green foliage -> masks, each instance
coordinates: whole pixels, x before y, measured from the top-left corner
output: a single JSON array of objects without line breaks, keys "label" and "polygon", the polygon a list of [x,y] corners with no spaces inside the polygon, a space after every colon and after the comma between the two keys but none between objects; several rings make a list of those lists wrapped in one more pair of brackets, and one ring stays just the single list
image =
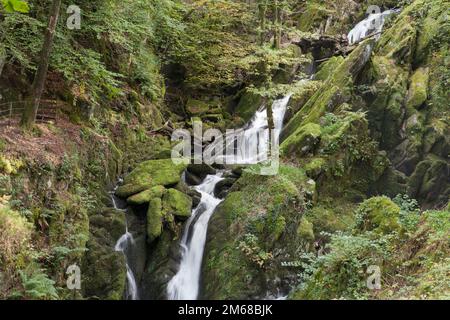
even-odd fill
[{"label": "green foliage", "polygon": [[309,255],[303,256],[302,259],[308,261],[308,267],[299,275],[301,283],[299,290],[293,297],[295,299],[367,299],[370,292],[366,285],[366,271],[369,266],[374,265],[382,265],[383,261],[389,257],[391,253],[389,246],[388,238],[382,237],[375,239],[364,235],[358,236],[347,235],[341,233],[337,233],[331,236],[331,241],[326,248],[329,253],[316,258]]},{"label": "green foliage", "polygon": [[30,275],[22,271],[19,272],[24,290],[24,298],[35,300],[54,300],[58,299],[58,295],[57,291],[55,287],[55,282],[49,278],[42,270],[38,270]]},{"label": "green foliage", "polygon": [[393,200],[400,208],[399,218],[403,228],[410,232],[415,231],[420,221],[420,208],[417,200],[409,198],[409,196],[405,195],[397,195]]},{"label": "green foliage", "polygon": [[2,4],[5,11],[9,13],[15,12],[28,13],[30,8],[27,2],[22,0],[1,0],[1,4]]},{"label": "green foliage", "polygon": [[272,253],[264,251],[259,247],[258,243],[258,239],[255,235],[251,234],[245,234],[243,240],[239,242],[239,248],[242,252],[248,258],[260,268],[264,268],[265,265],[270,262],[273,257]]}]

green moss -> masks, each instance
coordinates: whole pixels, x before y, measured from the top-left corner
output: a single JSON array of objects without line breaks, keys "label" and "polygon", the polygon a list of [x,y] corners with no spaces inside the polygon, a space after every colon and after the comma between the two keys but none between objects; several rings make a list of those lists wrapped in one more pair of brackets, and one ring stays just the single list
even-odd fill
[{"label": "green moss", "polygon": [[250,120],[253,116],[256,111],[263,105],[264,99],[261,95],[248,91],[242,95],[242,96],[235,110],[235,114],[241,118],[246,122]]},{"label": "green moss", "polygon": [[186,219],[190,217],[192,213],[192,199],[187,195],[175,189],[168,189],[165,193],[162,200],[163,202],[162,204],[164,209],[165,215],[170,214],[178,217],[184,219]]},{"label": "green moss", "polygon": [[313,179],[318,177],[323,171],[326,164],[326,160],[323,158],[314,158],[308,162],[304,167],[306,174]]},{"label": "green moss", "polygon": [[116,192],[117,195],[121,197],[126,198],[132,195],[159,185],[168,186],[176,185],[180,180],[182,172],[186,169],[186,165],[183,164],[175,165],[171,159],[164,159],[160,160],[152,160],[146,161],[138,165],[124,180],[124,185],[119,187]]},{"label": "green moss", "polygon": [[[277,176],[262,176],[244,172],[241,178],[234,184],[225,200],[219,205],[209,224],[207,244],[206,243],[203,271],[204,278],[203,285],[203,298],[216,299],[226,299],[250,297],[261,295],[270,279],[283,278],[288,274],[287,268],[280,267],[287,254],[292,254],[298,250],[300,239],[296,231],[301,217],[300,213],[304,207],[308,179],[303,170],[290,166],[282,165]],[[276,258],[273,256],[273,252],[284,252]]]},{"label": "green moss", "polygon": [[332,11],[324,4],[312,1],[308,1],[304,9],[302,14],[300,15],[299,20],[298,27],[300,31],[310,32],[314,31],[314,28],[317,28],[321,22],[323,22]]},{"label": "green moss", "polygon": [[353,226],[355,219],[353,212],[355,207],[355,205],[342,199],[328,199],[320,199],[319,203],[305,213],[305,217],[313,226],[314,233],[317,237],[323,232],[333,233],[337,231],[347,231]]},{"label": "green moss", "polygon": [[197,116],[201,116],[206,114],[211,111],[209,110],[211,109],[209,105],[205,102],[198,100],[193,99],[189,99],[186,105],[186,110],[189,115],[194,117]]},{"label": "green moss", "polygon": [[24,263],[29,260],[28,253],[28,247],[32,234],[32,225],[23,217],[17,212],[7,207],[0,204],[0,263],[1,269],[10,273],[13,273],[25,267]]},{"label": "green moss", "polygon": [[82,265],[82,273],[83,277],[82,286],[83,296],[92,299],[121,300],[125,291],[126,279],[126,275],[125,258],[122,252],[114,252],[114,247],[118,240],[125,232],[126,228],[125,216],[124,212],[118,210],[108,209],[94,214],[90,217],[90,231],[91,235],[86,246],[88,249],[83,258]]},{"label": "green moss", "polygon": [[163,226],[163,221],[162,202],[161,198],[154,198],[150,200],[150,201],[147,213],[147,240],[150,244],[161,235]]},{"label": "green moss", "polygon": [[344,57],[340,56],[334,56],[322,64],[319,68],[318,72],[316,73],[314,78],[317,80],[321,80],[324,81],[328,79],[335,71],[338,67],[344,60]]},{"label": "green moss", "polygon": [[409,91],[406,104],[406,107],[411,109],[414,108],[418,109],[424,104],[428,97],[429,69],[427,68],[418,68],[410,78],[410,84]]},{"label": "green moss", "polygon": [[370,230],[385,234],[401,230],[400,229],[399,219],[400,209],[389,197],[374,197],[363,202],[359,207],[357,211],[358,218],[357,229],[364,231],[372,231]]},{"label": "green moss", "polygon": [[139,205],[144,204],[150,202],[151,199],[156,198],[161,198],[165,191],[165,188],[162,186],[156,186],[152,188],[141,192],[132,196],[127,199],[127,203],[133,205]]},{"label": "green moss", "polygon": [[321,134],[321,128],[319,125],[312,123],[308,123],[298,129],[291,135],[281,144],[280,149],[282,155],[296,155],[301,156],[313,152],[320,140]]},{"label": "green moss", "polygon": [[309,222],[307,218],[302,218],[302,219],[297,229],[297,233],[300,237],[300,238],[310,242],[314,241],[315,238],[314,233],[313,224],[310,222]]}]

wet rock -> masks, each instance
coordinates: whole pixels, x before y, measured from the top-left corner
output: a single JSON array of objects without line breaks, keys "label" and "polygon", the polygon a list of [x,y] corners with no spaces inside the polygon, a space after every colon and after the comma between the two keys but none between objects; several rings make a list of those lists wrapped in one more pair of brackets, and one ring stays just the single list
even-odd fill
[{"label": "wet rock", "polygon": [[208,165],[204,164],[200,164],[196,165],[197,164],[192,164],[187,167],[187,171],[196,176],[202,180],[208,175],[212,175],[216,173],[216,170],[212,167]]},{"label": "wet rock", "polygon": [[223,199],[227,195],[228,191],[233,185],[236,181],[236,179],[232,178],[226,178],[226,179],[219,181],[216,185],[214,189],[214,195],[219,198]]},{"label": "wet rock", "polygon": [[195,185],[200,185],[202,183],[202,179],[188,171],[186,171],[185,174],[185,178],[186,182],[190,185],[197,186]]}]

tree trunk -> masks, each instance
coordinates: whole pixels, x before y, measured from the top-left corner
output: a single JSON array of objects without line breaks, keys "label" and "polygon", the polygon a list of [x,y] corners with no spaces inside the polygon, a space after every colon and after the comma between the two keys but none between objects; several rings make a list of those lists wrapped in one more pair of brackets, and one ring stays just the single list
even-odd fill
[{"label": "tree trunk", "polygon": [[276,49],[280,49],[281,45],[281,35],[280,16],[279,17],[280,10],[278,0],[274,0],[274,28],[275,26],[274,35],[274,43],[273,47]]},{"label": "tree trunk", "polygon": [[267,6],[267,2],[264,0],[262,0],[258,5],[259,14],[260,26],[260,45],[263,46],[265,41],[266,20]]},{"label": "tree trunk", "polygon": [[6,63],[6,57],[7,59],[6,52],[5,48],[0,46],[0,78],[4,67]]},{"label": "tree trunk", "polygon": [[59,15],[61,4],[61,0],[53,0],[50,15],[43,45],[40,55],[40,59],[33,83],[30,100],[27,104],[23,113],[21,123],[22,127],[29,129],[34,125],[41,98],[44,88],[48,69],[49,59],[53,43],[54,36],[59,17]]}]

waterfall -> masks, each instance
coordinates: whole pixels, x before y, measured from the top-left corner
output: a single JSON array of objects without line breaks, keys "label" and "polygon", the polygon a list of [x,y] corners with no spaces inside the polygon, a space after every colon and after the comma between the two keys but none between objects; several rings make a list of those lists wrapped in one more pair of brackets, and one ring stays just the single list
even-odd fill
[{"label": "waterfall", "polygon": [[[217,183],[222,180],[224,172],[222,171],[214,175],[208,175],[202,183],[194,189],[201,193],[201,200],[199,205],[194,209],[192,214],[186,224],[181,242],[181,260],[178,272],[175,275],[169,282],[167,288],[167,295],[169,299],[176,300],[193,300],[197,299],[199,290],[201,268],[207,233],[208,223],[216,208],[223,201],[214,196],[214,189]],[[267,112],[266,108],[260,108],[253,118],[245,128],[245,137],[251,148],[260,148],[261,142],[254,138],[256,132],[263,130],[266,132],[262,140],[268,143],[269,136]],[[278,142],[290,96],[290,94],[282,99],[274,101],[272,108],[275,130],[276,134],[275,138]],[[261,158],[261,152],[267,153],[268,149],[263,147],[258,154],[258,159],[241,157],[237,162],[241,164],[249,164],[267,160],[267,156]],[[269,144],[263,143],[264,146]]]},{"label": "waterfall", "polygon": [[[118,252],[122,252],[125,258],[126,270],[126,289],[125,296],[127,300],[138,300],[139,298],[137,285],[134,274],[129,264],[127,251],[134,243],[134,239],[132,234],[128,230],[128,226],[126,221],[126,229],[124,234],[120,237],[115,246],[114,250]],[[115,195],[115,190],[110,193],[112,202],[114,209],[126,212],[126,209],[120,208],[118,204],[118,200]]]},{"label": "waterfall", "polygon": [[399,12],[400,10],[395,9],[391,10],[387,10],[383,12],[370,14],[367,18],[358,23],[348,34],[347,38],[350,45],[357,43],[371,35],[378,34],[382,31],[385,22],[387,17],[391,15]]},{"label": "waterfall", "polygon": [[194,300],[197,298],[199,287],[201,266],[207,231],[208,222],[215,209],[221,200],[214,197],[214,186],[222,179],[221,174],[216,175],[208,175],[202,184],[194,188],[201,193],[201,201],[187,222],[181,242],[182,257],[178,273],[170,281],[167,288],[168,298],[172,300]]}]

